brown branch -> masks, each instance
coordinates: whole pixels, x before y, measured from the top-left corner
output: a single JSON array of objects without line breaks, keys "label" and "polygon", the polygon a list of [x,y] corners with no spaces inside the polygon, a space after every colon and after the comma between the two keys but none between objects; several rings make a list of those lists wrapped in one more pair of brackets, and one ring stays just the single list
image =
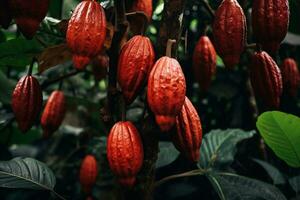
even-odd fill
[{"label": "brown branch", "polygon": [[51,85],[61,81],[62,80],[63,80],[72,76],[76,75],[81,72],[84,72],[82,71],[74,70],[69,73],[63,75],[54,79],[47,81],[44,82],[41,86],[42,89],[44,89]]}]

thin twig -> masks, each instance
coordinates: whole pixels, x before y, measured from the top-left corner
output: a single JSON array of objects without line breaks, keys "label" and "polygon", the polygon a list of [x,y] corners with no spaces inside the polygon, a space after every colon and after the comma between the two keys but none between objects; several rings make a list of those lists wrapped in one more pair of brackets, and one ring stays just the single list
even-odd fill
[{"label": "thin twig", "polygon": [[83,72],[78,70],[74,70],[70,72],[71,73],[65,74],[63,75],[54,79],[47,81],[46,81],[41,85],[42,89],[44,89],[53,84],[61,81],[65,79],[73,76],[78,74],[79,73]]},{"label": "thin twig", "polygon": [[203,5],[206,10],[207,10],[213,19],[215,16],[215,12],[214,11],[209,4],[208,1],[204,0],[202,0]]}]

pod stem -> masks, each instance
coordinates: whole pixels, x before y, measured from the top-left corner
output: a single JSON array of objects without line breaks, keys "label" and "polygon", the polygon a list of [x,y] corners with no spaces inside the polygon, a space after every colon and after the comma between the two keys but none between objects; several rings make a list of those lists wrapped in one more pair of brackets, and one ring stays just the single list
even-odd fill
[{"label": "pod stem", "polygon": [[124,97],[122,95],[121,102],[121,119],[122,121],[126,121],[126,105]]},{"label": "pod stem", "polygon": [[172,47],[175,42],[176,44],[176,40],[172,39],[168,39],[167,43],[166,52],[166,56],[167,56],[171,58],[172,56]]},{"label": "pod stem", "polygon": [[62,79],[59,83],[58,90],[62,90],[63,85],[63,81]]},{"label": "pod stem", "polygon": [[137,11],[135,12],[131,12],[124,14],[127,16],[131,17],[131,16],[133,17],[137,15],[142,16],[143,20],[143,22],[140,32],[141,30],[141,35],[145,36],[144,35],[149,22],[147,17],[145,13],[141,11]]},{"label": "pod stem", "polygon": [[34,65],[35,62],[39,62],[38,61],[36,57],[33,57],[32,61],[28,70],[27,75],[30,76],[32,75],[32,73]]}]

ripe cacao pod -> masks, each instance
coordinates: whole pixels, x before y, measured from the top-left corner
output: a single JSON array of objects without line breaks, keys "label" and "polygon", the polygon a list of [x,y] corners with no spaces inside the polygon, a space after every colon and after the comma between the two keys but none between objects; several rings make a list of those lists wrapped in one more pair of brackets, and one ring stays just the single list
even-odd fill
[{"label": "ripe cacao pod", "polygon": [[119,59],[118,68],[118,81],[122,90],[123,95],[126,102],[128,104],[132,103],[136,97],[139,91],[140,91],[147,80],[154,63],[155,56],[153,47],[149,38],[139,35],[137,35],[130,39],[122,48]]},{"label": "ripe cacao pod", "polygon": [[12,108],[15,115],[16,120],[21,131],[25,133],[26,132],[31,128],[34,122],[37,118],[41,110],[42,106],[42,92],[41,88],[37,79],[30,75],[29,75],[22,77],[17,84],[13,92],[12,99]]},{"label": "ripe cacao pod", "polygon": [[148,21],[151,21],[153,7],[152,9],[152,0],[135,0],[132,7],[132,11],[135,12],[139,11],[144,12],[144,13],[147,17]]},{"label": "ripe cacao pod", "polygon": [[215,74],[216,70],[216,59],[217,59],[215,50],[213,45],[210,40],[207,36],[202,36],[197,43],[193,54],[193,67],[195,79],[197,80],[200,86],[200,87],[203,91],[207,91],[210,85],[212,77]]},{"label": "ripe cacao pod", "polygon": [[98,165],[96,159],[93,155],[86,155],[81,164],[79,177],[81,185],[85,193],[90,193],[92,188],[96,181],[98,173]]},{"label": "ripe cacao pod", "polygon": [[184,102],[186,90],[186,85],[185,78],[180,65],[176,59],[171,58],[167,56],[163,56],[157,61],[153,67],[149,76],[148,84],[147,97],[150,108],[155,115],[156,121],[162,131],[166,131],[170,130],[175,123],[175,117],[180,111]]},{"label": "ripe cacao pod", "polygon": [[137,174],[141,168],[143,161],[144,156],[143,149],[143,145],[138,131],[132,123],[128,121],[124,122],[118,122],[114,125],[110,131],[107,142],[107,156],[109,163],[109,165],[112,171],[118,178],[120,184],[126,187],[131,187],[135,184]]},{"label": "ripe cacao pod", "polygon": [[280,98],[282,91],[282,80],[281,73],[279,68],[273,59],[264,51],[254,53],[252,60],[250,71],[250,76],[252,85],[257,98],[262,100],[267,108],[278,108],[280,103]]},{"label": "ripe cacao pod", "polygon": [[9,12],[8,0],[1,0],[0,5],[0,24],[3,28],[7,29],[8,28],[10,24],[12,19],[10,11]]},{"label": "ripe cacao pod", "polygon": [[244,51],[244,47],[246,42],[246,19],[242,9],[239,4],[236,0],[224,0],[216,11],[215,16],[213,27],[214,42],[217,53],[221,56],[226,67],[232,69],[235,65],[239,63],[241,53]]},{"label": "ripe cacao pod", "polygon": [[73,54],[73,61],[75,68],[80,70],[84,69],[89,62],[91,58],[99,54],[103,46],[106,36],[106,22],[105,13],[103,9],[100,4],[96,1],[92,0],[85,0],[78,4],[73,13],[69,22],[66,37],[67,43]]},{"label": "ripe cacao pod", "polygon": [[289,4],[288,0],[278,0],[274,1],[266,0],[254,0],[252,10],[252,23],[253,33],[258,43],[262,45],[263,49],[272,54],[276,53],[279,48],[280,44],[286,35],[287,33],[289,21]]},{"label": "ripe cacao pod", "polygon": [[105,78],[106,77],[109,66],[109,57],[105,54],[98,54],[94,59],[93,57],[92,66],[92,71],[94,76],[97,81],[99,81]]},{"label": "ripe cacao pod", "polygon": [[280,68],[281,68],[282,79],[283,81],[283,86],[284,90],[286,90],[290,96],[295,97],[296,97],[300,81],[299,78],[299,72],[296,61],[294,59],[290,58],[286,58],[283,62]]},{"label": "ripe cacao pod", "polygon": [[196,163],[199,159],[200,155],[200,146],[202,142],[202,128],[201,124],[200,119],[196,110],[190,101],[187,97],[185,97],[185,101],[183,106],[182,107],[181,111],[176,118],[176,124],[177,130],[173,136],[172,139],[175,146],[183,155],[191,161]]},{"label": "ripe cacao pod", "polygon": [[14,18],[19,30],[21,31],[26,38],[31,39],[32,39],[38,29],[40,24],[45,17],[47,13],[49,6],[49,0],[29,0],[25,1],[21,0],[9,0],[9,5],[12,16]]},{"label": "ripe cacao pod", "polygon": [[56,90],[52,92],[47,102],[43,113],[41,119],[41,123],[43,130],[43,135],[46,139],[48,137],[59,128],[64,118],[66,110],[65,99],[64,93],[61,91]]}]

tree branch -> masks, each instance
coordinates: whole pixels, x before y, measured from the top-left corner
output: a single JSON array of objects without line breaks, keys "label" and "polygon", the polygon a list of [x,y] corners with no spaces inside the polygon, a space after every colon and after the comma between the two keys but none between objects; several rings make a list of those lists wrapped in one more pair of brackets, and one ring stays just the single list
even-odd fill
[{"label": "tree branch", "polygon": [[42,89],[44,89],[53,84],[61,81],[62,80],[78,74],[79,73],[84,71],[72,70],[74,71],[69,72],[71,73],[65,74],[63,75],[54,79],[47,81],[44,82],[41,86]]}]

